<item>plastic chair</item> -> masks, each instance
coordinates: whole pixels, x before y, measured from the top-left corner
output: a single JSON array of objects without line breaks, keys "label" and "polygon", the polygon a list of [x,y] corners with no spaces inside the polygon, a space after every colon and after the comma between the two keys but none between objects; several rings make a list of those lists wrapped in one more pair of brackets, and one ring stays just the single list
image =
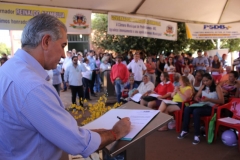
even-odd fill
[{"label": "plastic chair", "polygon": [[201,120],[204,122],[205,128],[206,139],[208,140],[208,133],[209,127],[209,123],[214,115],[215,113],[215,112],[219,106],[220,105],[214,105],[212,108],[211,115],[209,116],[205,116],[201,117]]},{"label": "plastic chair", "polygon": [[194,102],[191,100],[186,101],[182,102],[182,105],[180,110],[176,111],[173,112],[173,113],[175,117],[176,124],[176,128],[175,128],[177,133],[180,133],[182,128],[182,118],[185,106],[186,103],[191,104]]},{"label": "plastic chair", "polygon": [[[182,105],[181,110],[177,111],[174,112],[176,123],[176,132],[179,132],[177,133],[181,132],[182,124],[182,118],[185,106],[185,103],[187,103],[191,104],[196,103],[195,101],[191,100],[187,101],[186,101],[182,103]],[[210,116],[205,116],[201,117],[201,119],[204,123],[205,127],[206,139],[208,139],[208,135],[209,123],[212,118],[214,115],[215,111],[218,107],[218,105],[216,105],[212,107],[212,111]]]},{"label": "plastic chair", "polygon": [[[240,131],[240,125],[239,123],[235,124],[226,122],[224,121],[220,121],[225,118],[223,118],[219,117],[221,116],[221,112],[224,108],[229,110],[233,112],[233,116],[232,119],[235,119],[240,120],[240,99],[238,98],[233,98],[230,102],[218,108],[217,113],[217,118],[215,132],[215,139],[216,141],[218,130],[220,125],[225,126],[227,127],[236,129],[239,133]],[[240,151],[240,134],[238,134],[238,145]]]}]

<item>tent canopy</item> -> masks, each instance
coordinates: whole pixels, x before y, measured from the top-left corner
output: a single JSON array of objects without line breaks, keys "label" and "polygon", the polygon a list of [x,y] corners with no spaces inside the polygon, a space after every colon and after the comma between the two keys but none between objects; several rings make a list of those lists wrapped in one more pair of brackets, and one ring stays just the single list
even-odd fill
[{"label": "tent canopy", "polygon": [[21,0],[21,2],[18,0],[7,0],[1,1],[0,2],[16,3],[21,4],[38,5],[45,6],[58,7],[78,9],[85,9],[92,10],[93,13],[103,13],[114,12],[131,14],[136,15],[141,15],[154,18],[165,20],[175,21],[180,22],[209,23],[216,24],[240,22],[240,15],[239,10],[240,4],[240,0],[33,0]]}]

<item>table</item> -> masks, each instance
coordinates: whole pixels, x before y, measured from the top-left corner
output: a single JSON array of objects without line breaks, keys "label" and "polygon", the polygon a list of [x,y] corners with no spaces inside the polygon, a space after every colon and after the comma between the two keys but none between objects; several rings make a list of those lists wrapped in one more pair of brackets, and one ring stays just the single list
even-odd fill
[{"label": "table", "polygon": [[[125,151],[125,160],[145,160],[145,138],[154,131],[156,130],[173,119],[173,117],[169,115],[163,113],[159,113],[156,117],[154,117],[152,121],[131,141],[124,141],[120,140],[112,143],[104,148],[104,154],[108,154],[112,157],[114,157],[124,151]],[[121,109],[134,109],[147,110],[151,110],[151,109],[138,104],[133,102],[129,102],[118,108]]]}]

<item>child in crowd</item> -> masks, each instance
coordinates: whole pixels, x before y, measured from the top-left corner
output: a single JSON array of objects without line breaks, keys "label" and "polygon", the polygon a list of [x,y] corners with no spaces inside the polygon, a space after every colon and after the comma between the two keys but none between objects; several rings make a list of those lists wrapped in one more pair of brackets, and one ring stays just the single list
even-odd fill
[{"label": "child in crowd", "polygon": [[174,87],[179,87],[180,85],[179,80],[181,76],[181,74],[179,73],[175,73],[174,76],[174,82],[173,83]]},{"label": "child in crowd", "polygon": [[129,97],[131,97],[133,92],[137,89],[138,85],[134,82],[134,78],[135,77],[131,76],[129,77],[129,81],[126,85],[122,93],[122,97],[126,98],[127,102],[129,99]]}]

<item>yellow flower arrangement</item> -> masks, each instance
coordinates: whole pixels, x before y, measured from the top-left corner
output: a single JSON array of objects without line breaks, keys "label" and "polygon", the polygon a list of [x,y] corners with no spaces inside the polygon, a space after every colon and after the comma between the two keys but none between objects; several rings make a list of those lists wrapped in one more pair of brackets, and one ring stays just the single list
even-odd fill
[{"label": "yellow flower arrangement", "polygon": [[[82,101],[82,98],[81,100],[83,103],[84,106],[87,105],[86,107],[75,105],[77,104],[73,104],[66,110],[71,111],[71,112],[76,120],[82,118],[85,112],[85,110],[88,110],[90,114],[90,116],[83,120],[81,124],[82,125],[84,125],[96,119],[105,113],[110,110],[118,107],[122,105],[122,103],[115,103],[112,107],[110,106],[106,106],[106,103],[107,99],[105,95],[104,95],[102,96],[101,96],[97,102],[97,103],[94,104],[88,103],[89,102],[85,99]],[[81,113],[78,112],[80,111]]]}]

